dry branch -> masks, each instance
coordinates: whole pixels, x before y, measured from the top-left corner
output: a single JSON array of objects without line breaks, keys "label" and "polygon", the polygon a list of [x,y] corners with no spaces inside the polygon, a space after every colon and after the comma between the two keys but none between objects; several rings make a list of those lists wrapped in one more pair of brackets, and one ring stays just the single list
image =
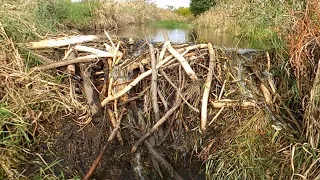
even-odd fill
[{"label": "dry branch", "polygon": [[99,37],[94,35],[84,35],[82,36],[65,37],[61,38],[53,39],[43,40],[36,42],[31,42],[26,44],[26,47],[30,49],[38,49],[51,48],[55,48],[65,46],[67,46],[80,43],[89,42],[94,40],[99,39]]},{"label": "dry branch", "polygon": [[200,111],[196,108],[191,105],[184,97],[181,92],[180,88],[179,88],[175,85],[164,71],[161,71],[161,73],[164,77],[169,83],[172,87],[176,89],[177,93],[186,104],[193,110],[198,113],[200,113]]},{"label": "dry branch", "polygon": [[77,45],[73,48],[78,51],[87,52],[92,54],[97,55],[104,57],[114,57],[115,55],[115,54],[110,52],[104,51],[90,47],[85,46],[81,45]]},{"label": "dry branch", "polygon": [[202,101],[201,112],[200,127],[201,131],[205,131],[206,130],[207,118],[207,108],[208,100],[210,92],[213,75],[214,71],[213,73],[215,62],[215,51],[214,51],[211,43],[208,43],[209,55],[209,70],[208,72],[206,81],[205,81],[203,94]]},{"label": "dry branch", "polygon": [[255,107],[257,106],[256,102],[252,101],[243,101],[237,100],[223,99],[225,100],[215,101],[210,101],[212,105],[214,108],[231,107],[241,106],[242,107]]},{"label": "dry branch", "polygon": [[87,101],[91,111],[91,116],[96,116],[100,114],[102,109],[99,99],[99,97],[98,93],[92,85],[91,76],[91,72],[90,67],[88,68],[89,67],[85,64],[80,64],[81,76],[82,74],[83,80],[83,85],[86,96]]},{"label": "dry branch", "polygon": [[51,59],[46,57],[35,52],[31,52],[30,50],[31,55],[42,60],[44,62],[48,64],[49,63],[55,62]]},{"label": "dry branch", "polygon": [[149,44],[149,47],[151,59],[152,74],[151,85],[151,90],[150,88],[152,102],[153,108],[155,115],[155,119],[156,123],[160,118],[160,115],[158,102],[157,93],[157,79],[158,73],[156,67],[156,63],[155,52],[154,48],[152,44]]},{"label": "dry branch", "polygon": [[[109,108],[107,108],[107,110],[112,126],[115,128],[117,124],[116,119],[114,115],[112,110]],[[117,131],[117,138],[119,142],[123,147],[124,144],[123,139],[121,135],[120,131]]]},{"label": "dry branch", "polygon": [[[64,58],[62,59],[64,60],[71,59],[75,59],[77,55],[76,54],[73,49],[69,49],[66,54]],[[67,66],[67,72],[73,76],[74,74],[75,76],[75,70],[76,72],[75,65],[76,64],[71,64]]]},{"label": "dry branch", "polygon": [[97,58],[104,57],[106,56],[101,56],[100,54],[98,55],[89,55],[81,57],[78,57],[75,59],[66,60],[62,61],[54,62],[49,64],[36,67],[34,69],[42,71],[46,70],[55,69],[61,67],[67,66],[71,64],[81,63],[85,63],[94,62],[98,60]]},{"label": "dry branch", "polygon": [[158,128],[160,126],[171,116],[178,107],[180,107],[180,106],[182,102],[181,98],[176,97],[178,98],[177,99],[173,107],[168,111],[167,112],[151,129],[137,141],[134,145],[131,150],[132,153],[136,152],[137,149],[143,141],[155,132]]},{"label": "dry branch", "polygon": [[173,48],[170,43],[169,43],[167,48],[170,53],[180,62],[185,71],[190,77],[193,81],[198,80],[198,78],[194,71],[192,69],[189,64],[183,56],[184,55],[182,55]]},{"label": "dry branch", "polygon": [[165,55],[165,53],[167,49],[167,48],[170,43],[169,41],[165,41],[165,42],[159,56],[158,62],[162,61]]},{"label": "dry branch", "polygon": [[[160,154],[160,153],[155,150],[151,143],[150,143],[146,140],[144,143],[151,155],[167,170],[171,177],[172,177],[177,180],[183,180],[183,179],[174,169],[171,164],[166,161]],[[132,128],[130,127],[128,127],[131,131],[137,138],[141,138],[142,136],[141,134]]]},{"label": "dry branch", "polygon": [[164,110],[167,111],[168,111],[168,104],[160,89],[159,90],[159,86],[157,90],[158,94],[158,95],[164,107]]}]

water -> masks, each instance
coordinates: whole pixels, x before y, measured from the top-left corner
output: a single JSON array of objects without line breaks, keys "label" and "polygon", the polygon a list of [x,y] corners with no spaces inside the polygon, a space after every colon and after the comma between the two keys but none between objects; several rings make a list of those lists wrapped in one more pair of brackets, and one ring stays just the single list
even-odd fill
[{"label": "water", "polygon": [[124,37],[132,37],[146,39],[153,42],[164,42],[165,40],[162,32],[167,32],[168,35],[171,42],[181,43],[194,42],[210,42],[218,46],[223,46],[233,48],[241,48],[245,49],[250,48],[249,44],[244,41],[234,37],[234,36],[228,34],[224,34],[218,33],[212,28],[195,28],[197,27],[191,28],[178,28],[170,29],[151,25],[147,25],[137,26],[132,25],[113,31],[116,35]]}]

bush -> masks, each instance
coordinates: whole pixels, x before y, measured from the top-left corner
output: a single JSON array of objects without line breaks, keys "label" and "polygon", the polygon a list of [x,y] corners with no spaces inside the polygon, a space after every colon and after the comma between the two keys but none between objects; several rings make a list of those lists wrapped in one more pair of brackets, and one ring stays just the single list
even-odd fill
[{"label": "bush", "polygon": [[191,12],[195,15],[198,15],[208,10],[217,3],[216,2],[215,0],[191,0],[190,7]]},{"label": "bush", "polygon": [[182,7],[177,8],[179,9],[174,10],[174,12],[182,16],[188,16],[192,15],[192,11],[191,13],[190,8]]}]

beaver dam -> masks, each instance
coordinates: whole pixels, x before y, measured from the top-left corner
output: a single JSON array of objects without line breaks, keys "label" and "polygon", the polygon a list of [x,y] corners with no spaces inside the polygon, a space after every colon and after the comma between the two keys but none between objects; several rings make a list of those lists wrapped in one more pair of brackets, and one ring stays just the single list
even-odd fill
[{"label": "beaver dam", "polygon": [[[29,78],[22,78],[23,74],[6,69],[15,83],[29,82],[21,86],[29,91],[22,95],[29,98],[28,102],[18,101],[26,106],[33,105],[30,109],[41,109],[39,115],[32,110],[28,111],[30,121],[34,126],[34,132],[41,137],[32,150],[36,155],[30,153],[29,162],[38,157],[48,165],[42,172],[49,171],[56,176],[63,175],[64,178],[79,177],[86,179],[194,179],[216,178],[238,170],[237,166],[246,161],[249,165],[244,174],[259,168],[256,164],[265,163],[264,176],[275,177],[280,169],[273,168],[271,163],[282,163],[284,159],[276,158],[287,151],[276,143],[277,132],[289,129],[291,124],[286,123],[279,114],[279,98],[277,98],[277,87],[281,80],[275,78],[271,72],[276,57],[274,53],[265,51],[227,49],[209,44],[172,44],[168,38],[162,43],[150,43],[139,39],[111,38],[107,32],[105,36],[75,36],[58,38],[28,43],[22,46],[29,51],[29,57],[39,60],[28,69]],[[38,168],[28,165],[21,165],[26,177]],[[253,154],[262,157],[271,157],[272,162],[249,156]],[[56,112],[56,117],[46,115],[46,112]],[[36,107],[31,103],[40,100]],[[254,151],[250,145],[256,146]],[[11,88],[8,83],[5,88]],[[45,77],[38,81],[40,76]]]}]

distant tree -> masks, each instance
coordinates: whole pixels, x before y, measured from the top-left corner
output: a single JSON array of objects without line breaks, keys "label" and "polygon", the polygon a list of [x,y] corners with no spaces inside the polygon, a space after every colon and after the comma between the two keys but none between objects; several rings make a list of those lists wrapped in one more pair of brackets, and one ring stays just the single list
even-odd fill
[{"label": "distant tree", "polygon": [[180,15],[185,16],[187,16],[192,15],[192,11],[191,13],[190,8],[184,7],[180,7],[178,8],[173,12],[175,12]]},{"label": "distant tree", "polygon": [[208,10],[213,6],[216,4],[216,0],[191,0],[190,5],[190,9],[191,11],[194,15],[198,15]]}]

